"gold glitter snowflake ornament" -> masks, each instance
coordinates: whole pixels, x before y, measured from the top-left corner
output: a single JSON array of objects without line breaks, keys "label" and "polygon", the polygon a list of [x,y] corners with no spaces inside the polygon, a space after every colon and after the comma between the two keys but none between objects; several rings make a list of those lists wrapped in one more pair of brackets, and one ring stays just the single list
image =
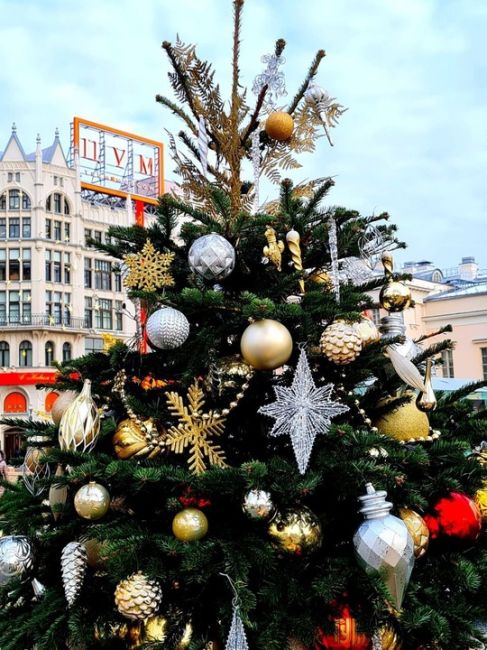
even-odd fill
[{"label": "gold glitter snowflake ornament", "polygon": [[188,388],[187,399],[189,406],[185,405],[182,397],[177,392],[169,392],[166,396],[169,411],[178,418],[179,422],[178,426],[172,426],[167,433],[166,446],[172,451],[178,454],[182,453],[186,448],[190,446],[190,455],[188,459],[189,469],[196,474],[201,474],[206,470],[205,457],[207,457],[210,464],[226,468],[225,456],[220,446],[213,443],[209,438],[219,436],[224,432],[225,416],[220,412],[210,411],[204,414],[202,410],[205,403],[204,394],[196,381]]},{"label": "gold glitter snowflake ornament", "polygon": [[124,285],[129,288],[150,291],[154,291],[160,288],[174,286],[174,280],[170,272],[170,267],[175,255],[174,253],[161,253],[157,251],[151,241],[148,239],[140,253],[125,255],[123,259],[129,271],[124,280]]}]

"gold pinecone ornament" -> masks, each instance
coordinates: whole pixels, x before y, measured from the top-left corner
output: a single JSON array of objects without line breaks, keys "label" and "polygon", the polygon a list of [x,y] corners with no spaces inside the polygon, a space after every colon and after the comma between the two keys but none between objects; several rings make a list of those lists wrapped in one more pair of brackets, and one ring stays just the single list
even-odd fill
[{"label": "gold pinecone ornament", "polygon": [[115,603],[119,612],[128,619],[133,620],[144,620],[155,615],[161,605],[162,597],[162,590],[158,581],[150,578],[143,573],[139,571],[118,584],[115,591]]},{"label": "gold pinecone ornament", "polygon": [[88,562],[86,549],[84,545],[78,542],[70,542],[64,547],[61,557],[61,568],[63,585],[66,599],[69,607],[73,606],[79,595],[83,584]]},{"label": "gold pinecone ornament", "polygon": [[346,365],[354,361],[359,355],[362,349],[362,340],[353,325],[347,323],[343,321],[336,321],[325,328],[320,339],[320,347],[321,351],[329,360],[338,365]]}]

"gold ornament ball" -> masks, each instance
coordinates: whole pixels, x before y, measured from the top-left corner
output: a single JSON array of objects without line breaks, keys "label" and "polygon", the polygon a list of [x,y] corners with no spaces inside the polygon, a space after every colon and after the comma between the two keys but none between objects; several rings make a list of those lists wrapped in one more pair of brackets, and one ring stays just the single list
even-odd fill
[{"label": "gold ornament ball", "polygon": [[162,600],[162,591],[158,581],[150,578],[139,571],[118,583],[115,592],[115,603],[119,612],[128,619],[133,620],[144,620],[153,616],[159,608]]},{"label": "gold ornament ball", "polygon": [[381,650],[401,650],[402,644],[400,639],[397,633],[393,627],[389,625],[383,625],[378,631],[375,636],[377,637],[380,642],[380,646]]},{"label": "gold ornament ball", "polygon": [[[141,623],[141,633],[140,638],[141,644],[164,642],[171,631],[171,628],[173,624],[171,620],[163,616],[155,616],[146,620]],[[184,629],[181,637],[176,643],[175,650],[185,650],[191,642],[192,634],[192,627],[190,623],[187,623]]]},{"label": "gold ornament ball", "polygon": [[273,139],[282,142],[289,140],[292,135],[294,128],[294,121],[291,115],[282,111],[275,111],[269,115],[266,121],[265,130],[268,136]]},{"label": "gold ornament ball", "polygon": [[44,456],[50,452],[50,448],[29,447],[26,452],[24,460],[24,464],[30,472],[35,473],[37,469],[41,469],[44,465],[40,463],[40,459]]},{"label": "gold ornament ball", "polygon": [[172,524],[172,531],[177,539],[184,542],[196,541],[204,537],[208,531],[208,520],[205,514],[200,510],[196,508],[186,508],[175,515]]},{"label": "gold ornament ball", "polygon": [[[392,411],[385,414],[378,418],[374,423],[380,434],[385,435],[399,441],[414,441],[428,438],[429,434],[429,421],[426,414],[417,409],[412,392],[410,395],[412,399]],[[380,401],[379,406],[384,405],[395,398],[390,397]]]},{"label": "gold ornament ball", "polygon": [[291,356],[293,348],[293,341],[290,333],[286,327],[277,321],[270,319],[263,319],[250,324],[245,330],[241,339],[241,353],[245,360],[254,368],[258,370],[273,370],[285,364]]},{"label": "gold ornament ball", "polygon": [[372,320],[366,316],[362,316],[360,320],[353,325],[356,332],[360,338],[362,342],[362,346],[365,347],[380,340],[380,333],[378,329]]},{"label": "gold ornament ball", "polygon": [[484,524],[487,520],[487,482],[485,482],[483,487],[477,490],[474,500],[480,512]]},{"label": "gold ornament ball", "polygon": [[205,387],[210,390],[221,396],[228,390],[234,390],[240,388],[244,383],[250,379],[254,371],[248,363],[238,354],[221,358],[211,364],[210,369],[205,381]]},{"label": "gold ornament ball", "polygon": [[400,282],[392,281],[384,285],[380,291],[379,300],[381,306],[389,312],[401,312],[410,306],[411,302],[411,293],[409,287]]},{"label": "gold ornament ball", "polygon": [[[144,456],[150,453],[151,449],[148,446],[148,441],[139,423],[132,419],[125,419],[118,424],[114,435],[112,441],[117,457],[123,460],[137,456]],[[149,436],[156,428],[154,421],[150,418],[143,422]]]},{"label": "gold ornament ball", "polygon": [[333,282],[328,272],[324,269],[318,269],[312,273],[308,276],[308,280],[314,283],[314,284],[322,286],[326,291],[331,291],[333,287]]},{"label": "gold ornament ball", "polygon": [[415,511],[408,508],[400,508],[399,512],[401,518],[405,524],[413,540],[415,558],[418,559],[422,557],[426,552],[429,544],[429,530],[423,518],[417,513]]},{"label": "gold ornament ball", "polygon": [[98,520],[106,514],[110,505],[110,494],[104,486],[92,481],[86,485],[82,486],[77,492],[74,498],[74,503],[75,509],[78,515],[89,520]]},{"label": "gold ornament ball", "polygon": [[75,391],[66,391],[61,393],[54,403],[51,410],[51,416],[56,426],[59,426],[60,423],[65,411],[79,394]]},{"label": "gold ornament ball", "polygon": [[320,347],[321,351],[329,360],[338,365],[346,365],[354,361],[358,356],[362,349],[362,342],[353,325],[342,321],[336,321],[325,328],[320,339]]},{"label": "gold ornament ball", "polygon": [[270,523],[268,529],[269,534],[278,547],[287,553],[299,555],[305,554],[316,550],[321,546],[322,538],[322,531],[320,521],[312,511],[305,507],[302,507],[294,509],[290,509],[281,513],[277,513]]}]

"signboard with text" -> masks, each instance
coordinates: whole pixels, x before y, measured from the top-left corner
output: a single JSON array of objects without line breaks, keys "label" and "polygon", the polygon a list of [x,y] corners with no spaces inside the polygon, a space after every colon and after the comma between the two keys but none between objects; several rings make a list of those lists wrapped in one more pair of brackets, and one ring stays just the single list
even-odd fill
[{"label": "signboard with text", "polygon": [[16,371],[12,372],[0,372],[0,385],[27,385],[44,384],[55,383],[56,377],[59,373],[56,371],[38,371],[40,372],[32,371],[28,372]]},{"label": "signboard with text", "polygon": [[164,194],[163,167],[163,144],[159,142],[77,117],[73,118],[72,144],[73,151],[77,150],[79,158],[81,188],[124,198],[129,194],[134,200],[157,205],[159,195]]}]

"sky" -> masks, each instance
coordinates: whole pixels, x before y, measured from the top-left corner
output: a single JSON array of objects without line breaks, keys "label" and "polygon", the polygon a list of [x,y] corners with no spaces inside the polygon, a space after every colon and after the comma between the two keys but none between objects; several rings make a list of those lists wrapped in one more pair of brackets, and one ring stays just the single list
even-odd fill
[{"label": "sky", "polygon": [[[480,0],[245,0],[241,61],[242,82],[251,88],[254,77],[262,71],[261,55],[272,52],[276,38],[287,39],[284,70],[289,97],[293,96],[318,48],[328,52],[317,77],[318,83],[349,109],[333,133],[335,145],[332,149],[323,137],[315,154],[301,157],[302,168],[291,174],[295,182],[330,175],[337,182],[329,196],[329,203],[359,210],[363,215],[387,211],[408,248],[397,261],[430,259],[442,268],[456,266],[462,256],[474,255],[482,267],[487,267],[487,194],[485,181],[487,162],[487,39],[487,1]],[[169,94],[168,67],[161,41],[180,39],[197,44],[199,55],[213,62],[224,89],[229,87],[232,21],[232,0],[0,0],[0,151],[5,147],[13,121],[26,151],[34,151],[37,132],[47,147],[58,126],[66,153],[69,147],[69,123],[75,115],[167,142],[166,129],[176,133],[181,125],[153,99],[157,93]],[[166,157],[166,178],[173,178],[171,162]],[[264,188],[270,199],[273,188]]]}]

